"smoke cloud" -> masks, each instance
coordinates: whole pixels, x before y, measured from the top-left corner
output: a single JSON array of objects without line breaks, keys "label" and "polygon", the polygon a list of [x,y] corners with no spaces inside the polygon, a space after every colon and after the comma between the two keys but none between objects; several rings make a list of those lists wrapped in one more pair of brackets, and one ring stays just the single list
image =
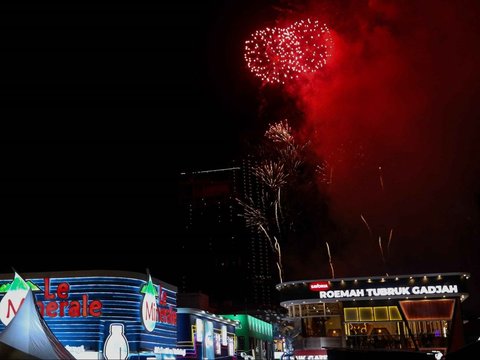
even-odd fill
[{"label": "smoke cloud", "polygon": [[[477,266],[473,254],[478,254],[478,204],[480,152],[480,135],[478,123],[480,116],[480,72],[478,66],[480,62],[480,4],[475,1],[352,1],[289,3],[290,11],[282,11],[279,25],[309,17],[318,19],[330,26],[335,44],[333,55],[325,69],[289,84],[285,89],[302,113],[301,135],[312,140],[316,155],[327,162],[332,184],[319,184],[326,192],[329,201],[330,215],[338,227],[319,240],[309,260],[317,265],[305,270],[304,262],[298,265],[298,274],[304,278],[330,274],[328,261],[318,265],[318,257],[326,258],[325,239],[330,242],[337,276],[389,273],[452,271],[467,271]],[[386,256],[387,268],[383,265],[378,244],[380,236]],[[391,228],[393,232],[389,252],[387,246]],[[361,214],[368,223],[371,233],[361,218]]]}]

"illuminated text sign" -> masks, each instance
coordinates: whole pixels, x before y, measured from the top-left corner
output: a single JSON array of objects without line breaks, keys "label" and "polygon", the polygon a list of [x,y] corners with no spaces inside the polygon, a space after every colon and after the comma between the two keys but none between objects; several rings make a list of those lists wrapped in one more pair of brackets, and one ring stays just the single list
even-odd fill
[{"label": "illuminated text sign", "polygon": [[393,287],[378,288],[356,289],[336,290],[320,291],[319,295],[321,299],[355,298],[360,297],[379,297],[398,296],[421,295],[431,295],[454,294],[458,293],[458,289],[457,285],[439,285],[437,286],[417,286],[409,287],[411,286]]},{"label": "illuminated text sign", "polygon": [[320,282],[314,282],[309,284],[309,289],[312,291],[320,291],[329,290],[330,288],[329,283],[327,282],[322,281]]},{"label": "illuminated text sign", "polygon": [[[60,282],[56,288],[52,288],[50,284],[50,278],[44,278],[44,288],[43,293],[44,301],[37,301],[37,306],[42,317],[48,317],[52,318],[61,317],[89,317],[87,316],[100,317],[102,314],[102,302],[98,300],[89,300],[88,294],[82,294],[79,300],[70,300],[70,285],[66,282]],[[18,311],[25,299],[25,294],[19,299],[5,297],[4,301],[6,302],[5,307],[3,307],[1,317],[3,322],[8,324]]]}]

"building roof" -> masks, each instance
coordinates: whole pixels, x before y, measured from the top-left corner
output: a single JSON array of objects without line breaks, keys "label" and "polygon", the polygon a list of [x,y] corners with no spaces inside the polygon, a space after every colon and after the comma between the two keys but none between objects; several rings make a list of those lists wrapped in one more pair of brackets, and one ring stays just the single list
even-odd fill
[{"label": "building roof", "polygon": [[[119,270],[80,270],[78,271],[66,271],[44,272],[40,272],[22,273],[22,277],[25,279],[52,278],[81,277],[115,277],[139,279],[141,280],[148,281],[148,277],[147,273],[143,273]],[[156,278],[152,276],[152,281],[156,284],[160,284],[164,287],[177,293],[177,287]],[[8,280],[12,279],[12,273],[4,273],[0,275],[0,280]]]},{"label": "building roof", "polygon": [[463,272],[439,273],[384,276],[360,277],[293,281],[281,283],[276,286],[281,295],[281,305],[285,307],[296,304],[310,304],[326,302],[368,300],[415,299],[458,297],[463,301],[468,297],[467,284],[470,274]]}]

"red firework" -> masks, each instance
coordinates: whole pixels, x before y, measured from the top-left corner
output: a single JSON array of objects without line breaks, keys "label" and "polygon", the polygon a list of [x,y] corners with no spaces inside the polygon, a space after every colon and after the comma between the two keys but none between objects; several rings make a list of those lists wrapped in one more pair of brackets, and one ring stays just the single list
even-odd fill
[{"label": "red firework", "polygon": [[245,51],[244,56],[248,66],[253,73],[264,81],[274,83],[283,83],[288,80],[296,78],[303,73],[309,73],[317,71],[325,65],[330,54],[333,43],[328,26],[319,24],[318,20],[307,19],[296,22],[285,28],[268,28],[256,31],[245,43]]}]

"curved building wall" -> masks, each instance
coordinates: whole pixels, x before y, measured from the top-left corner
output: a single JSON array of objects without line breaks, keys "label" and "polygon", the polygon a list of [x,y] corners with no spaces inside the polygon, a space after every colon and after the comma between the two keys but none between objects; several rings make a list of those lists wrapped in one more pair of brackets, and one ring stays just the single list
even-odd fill
[{"label": "curved building wall", "polygon": [[[126,272],[89,271],[91,272],[67,272],[26,274],[22,276],[33,291],[39,311],[54,334],[65,347],[77,358],[96,358],[108,357],[108,349],[114,347],[113,343],[124,352],[126,348],[130,359],[144,358],[175,359],[177,335],[176,287],[153,278],[150,288],[148,275]],[[5,328],[5,324],[13,317],[19,306],[8,292],[14,276],[7,274],[0,277],[0,305],[3,301],[0,328],[0,333]]]}]

